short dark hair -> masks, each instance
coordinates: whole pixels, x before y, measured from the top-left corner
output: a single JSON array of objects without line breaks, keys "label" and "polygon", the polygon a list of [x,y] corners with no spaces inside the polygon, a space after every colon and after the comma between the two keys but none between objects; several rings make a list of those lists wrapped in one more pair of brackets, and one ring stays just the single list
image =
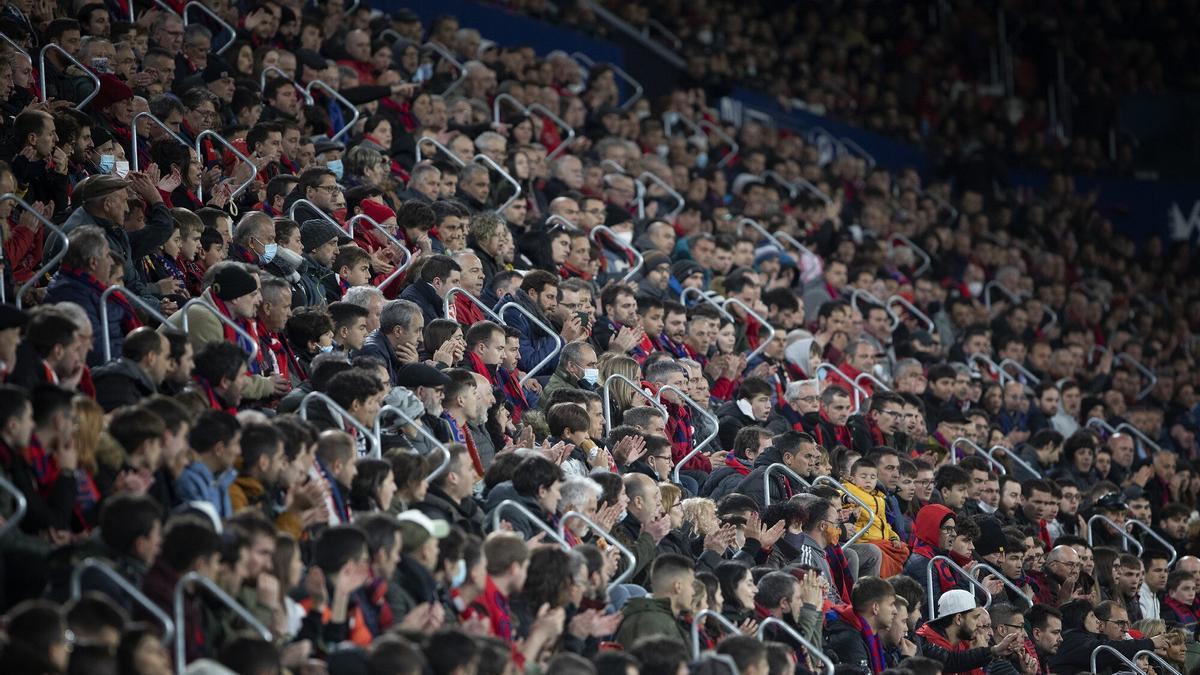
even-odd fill
[{"label": "short dark hair", "polygon": [[1062,612],[1058,609],[1052,606],[1042,603],[1035,603],[1026,616],[1027,621],[1032,629],[1036,629],[1045,630],[1048,626],[1048,620],[1051,616],[1062,620],[1063,616]]},{"label": "short dark hair", "polygon": [[889,597],[896,595],[895,590],[888,581],[872,576],[865,576],[859,578],[852,588],[851,595],[851,604],[859,613],[863,613],[867,606],[873,603],[882,601]]},{"label": "short dark hair", "polygon": [[343,525],[326,528],[318,537],[313,548],[313,563],[317,566],[328,576],[337,574],[345,565],[368,551],[367,537],[361,528],[353,525]]},{"label": "short dark hair", "polygon": [[560,482],[563,478],[562,470],[558,465],[543,457],[537,456],[532,456],[521,460],[517,467],[512,479],[513,487],[518,494],[523,496],[536,497],[541,488],[549,488],[556,482]]},{"label": "short dark hair", "polygon": [[641,673],[677,673],[680,664],[688,662],[688,653],[684,643],[677,638],[673,639],[657,635],[644,636],[635,642],[630,652],[641,663]]},{"label": "short dark hair", "polygon": [[222,547],[222,538],[212,529],[212,524],[196,516],[187,515],[173,518],[166,525],[160,554],[173,571],[184,573],[197,560],[221,551]]},{"label": "short dark hair", "polygon": [[273,643],[256,636],[237,636],[221,650],[218,661],[233,672],[251,674],[280,672],[282,666],[280,649]]},{"label": "short dark hair", "polygon": [[198,417],[194,426],[190,429],[188,439],[190,447],[198,453],[206,453],[212,450],[218,443],[230,443],[241,430],[237,418],[227,412],[218,410],[206,410]]},{"label": "short dark hair", "polygon": [[156,500],[145,495],[117,494],[105,500],[100,512],[99,523],[101,540],[113,550],[125,554],[131,553],[136,540],[150,535],[156,523],[160,522],[163,514],[162,508]]},{"label": "short dark hair", "polygon": [[249,354],[236,344],[217,340],[206,345],[194,355],[194,374],[204,379],[212,386],[218,386],[222,380],[234,380],[247,365]]},{"label": "short dark hair", "polygon": [[948,465],[941,466],[935,473],[935,487],[939,490],[959,485],[971,485],[970,475],[963,469],[955,465]]},{"label": "short dark hair", "polygon": [[477,661],[479,657],[479,648],[476,642],[468,635],[460,630],[451,628],[444,628],[437,631],[427,639],[425,651],[425,655],[433,672],[437,675],[443,675],[465,667]]},{"label": "short dark hair", "polygon": [[240,441],[242,468],[242,472],[248,471],[257,464],[262,456],[273,457],[283,444],[284,439],[280,431],[270,424],[250,424],[243,429]]},{"label": "short dark hair", "polygon": [[[767,658],[767,646],[763,641],[748,635],[731,635],[721,640],[717,647],[717,653],[731,657],[740,672],[744,672],[748,668],[756,665]],[[794,581],[793,577],[784,573],[772,573],[763,578],[765,579],[779,575]]]},{"label": "short dark hair", "polygon": [[156,414],[141,406],[130,406],[117,409],[109,423],[109,433],[122,447],[129,454],[135,453],[142,444],[148,441],[162,438],[166,431],[162,419]]},{"label": "short dark hair", "polygon": [[340,406],[348,410],[355,401],[363,401],[383,390],[383,384],[376,375],[368,371],[353,368],[335,375],[326,383],[325,392]]},{"label": "short dark hair", "polygon": [[127,335],[122,346],[122,356],[132,361],[139,362],[149,355],[161,351],[163,347],[163,336],[150,327],[143,326],[134,330]]}]

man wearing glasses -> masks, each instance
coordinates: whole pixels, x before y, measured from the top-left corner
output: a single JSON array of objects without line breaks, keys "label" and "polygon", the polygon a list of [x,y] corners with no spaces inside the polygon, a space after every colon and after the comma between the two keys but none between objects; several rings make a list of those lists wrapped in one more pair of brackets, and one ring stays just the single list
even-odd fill
[{"label": "man wearing glasses", "polygon": [[1051,550],[1047,555],[1046,561],[1041,570],[1030,570],[1028,575],[1037,588],[1036,601],[1054,606],[1062,605],[1074,598],[1076,586],[1081,572],[1081,558],[1072,546],[1060,545]]},{"label": "man wearing glasses", "polygon": [[[922,586],[925,592],[929,592],[928,569],[933,558],[940,556],[949,556],[949,550],[957,533],[955,514],[951,509],[942,504],[930,504],[921,508],[917,515],[913,529],[914,543],[911,554],[904,567],[904,574],[916,579]],[[943,561],[938,561],[934,566],[933,581],[935,596],[958,587],[957,574]]]},{"label": "man wearing glasses", "polygon": [[991,606],[988,611],[991,619],[991,626],[995,641],[1002,641],[1010,635],[1016,635],[1020,646],[1015,654],[1009,658],[1013,665],[1019,672],[1028,673],[1038,672],[1039,666],[1036,647],[1026,634],[1024,611],[1009,603],[998,603]]}]

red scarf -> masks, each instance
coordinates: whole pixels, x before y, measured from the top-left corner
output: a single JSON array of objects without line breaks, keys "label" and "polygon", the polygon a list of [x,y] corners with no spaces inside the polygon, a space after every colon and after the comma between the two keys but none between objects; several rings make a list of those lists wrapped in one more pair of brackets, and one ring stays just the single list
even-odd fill
[{"label": "red scarf", "polygon": [[[253,345],[259,342],[258,332],[254,321],[234,318],[224,301],[210,293],[210,300],[219,313],[242,328],[252,338],[249,342],[233,328],[229,323],[222,321],[224,341],[238,345],[249,354],[253,351]],[[250,363],[250,371],[255,374],[261,374],[263,356],[260,351],[255,360]]]},{"label": "red scarf", "polygon": [[833,606],[826,615],[827,620],[841,620],[851,627],[859,631],[861,637],[867,648],[872,673],[881,673],[887,668],[885,655],[881,639],[873,630],[864,618],[859,615],[850,604]]},{"label": "red scarf", "polygon": [[[109,295],[109,300],[122,309],[124,314],[121,320],[121,329],[123,334],[127,334],[131,331],[143,325],[139,319],[132,305],[121,291],[115,291]],[[59,273],[68,277],[73,278],[92,288],[96,292],[98,297],[108,290],[108,286],[100,281],[96,276],[86,271],[63,263],[60,267]],[[107,326],[102,329],[108,331]]]},{"label": "red scarf", "polygon": [[475,470],[480,476],[484,475],[485,471],[471,432],[465,421],[460,427],[460,431],[463,437]]},{"label": "red scarf", "polygon": [[198,375],[194,375],[193,380],[201,392],[205,397],[210,409],[224,411],[234,415],[238,412],[236,408],[227,405],[219,399],[211,385],[206,379]]},{"label": "red scarf", "polygon": [[848,448],[852,448],[852,437],[848,426],[844,425],[834,425],[829,418],[825,410],[821,409],[820,413],[821,419],[829,424],[833,428],[834,436],[837,443]]},{"label": "red scarf", "polygon": [[724,462],[726,466],[733,469],[738,474],[744,476],[750,474],[750,468],[746,466],[742,460],[731,453],[725,456]]}]

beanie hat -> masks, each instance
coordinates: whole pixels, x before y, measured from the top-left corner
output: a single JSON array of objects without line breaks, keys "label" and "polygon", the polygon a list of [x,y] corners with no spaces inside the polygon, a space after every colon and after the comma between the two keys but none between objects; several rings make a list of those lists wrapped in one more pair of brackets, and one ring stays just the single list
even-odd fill
[{"label": "beanie hat", "polygon": [[244,296],[257,290],[258,286],[254,276],[237,265],[230,265],[218,271],[211,286],[212,294],[222,301],[230,301]]},{"label": "beanie hat", "polygon": [[680,282],[695,274],[703,274],[704,270],[699,264],[691,260],[681,260],[674,263],[671,268],[671,273],[674,278]]},{"label": "beanie hat", "polygon": [[302,245],[306,252],[311,252],[332,240],[337,240],[342,233],[333,224],[321,219],[312,219],[304,222],[300,229]]},{"label": "beanie hat", "polygon": [[391,207],[381,202],[370,199],[364,199],[359,203],[359,207],[363,212],[367,216],[373,221],[378,224],[382,224],[387,220],[396,218],[396,213]]},{"label": "beanie hat", "polygon": [[995,517],[984,517],[977,521],[981,531],[980,536],[976,542],[975,549],[976,556],[981,558],[998,552],[1004,554],[1007,538],[1003,531],[1000,523]]}]

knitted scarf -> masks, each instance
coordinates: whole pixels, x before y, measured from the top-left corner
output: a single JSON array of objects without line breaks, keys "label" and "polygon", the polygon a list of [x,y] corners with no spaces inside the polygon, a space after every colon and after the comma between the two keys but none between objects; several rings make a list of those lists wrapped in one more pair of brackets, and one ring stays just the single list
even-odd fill
[{"label": "knitted scarf", "polygon": [[[116,291],[109,295],[109,300],[118,306],[124,312],[121,321],[121,332],[126,334],[142,325],[132,305],[121,291]],[[67,264],[62,264],[59,269],[59,273],[67,277],[72,278],[90,287],[96,292],[98,297],[108,289],[107,285],[103,283],[94,275],[86,271]]]},{"label": "knitted scarf", "polygon": [[725,466],[732,468],[738,474],[744,476],[750,474],[750,468],[744,464],[742,460],[730,453],[726,455],[724,460]]},{"label": "knitted scarf", "polygon": [[851,434],[847,425],[834,425],[829,418],[825,410],[821,410],[820,415],[822,420],[830,424],[834,433],[834,440],[839,444],[849,448],[853,447]]},{"label": "knitted scarf", "polygon": [[[938,595],[958,587],[958,581],[952,569],[943,561],[932,562],[935,573],[935,582],[939,585],[934,589]],[[914,543],[912,547],[912,554],[925,556],[930,559],[943,554],[931,545],[914,536]]]},{"label": "knitted scarf", "polygon": [[1183,604],[1169,595],[1163,596],[1163,604],[1170,608],[1177,616],[1181,625],[1185,626],[1195,626],[1200,620],[1194,608]]},{"label": "knitted scarf", "polygon": [[656,345],[659,350],[667,352],[678,359],[689,358],[687,350],[684,345],[674,343],[664,332],[656,339]]},{"label": "knitted scarf", "polygon": [[[238,345],[248,354],[253,352],[255,344],[259,341],[257,329],[254,322],[246,319],[235,319],[224,301],[211,294],[209,299],[221,315],[235,323],[247,333],[251,339],[247,340],[228,323],[221,321],[225,341]],[[250,371],[254,374],[262,374],[262,357],[260,353],[258,358],[250,363]]]},{"label": "knitted scarf", "polygon": [[222,410],[234,415],[238,412],[236,408],[227,405],[218,397],[210,383],[204,378],[198,375],[193,375],[193,381],[205,397],[210,409],[215,410]]},{"label": "knitted scarf", "polygon": [[351,522],[351,515],[349,507],[343,495],[336,479],[330,472],[319,458],[314,461],[318,469],[321,473],[329,487],[329,491],[336,511],[336,515],[343,524],[347,524]]},{"label": "knitted scarf", "polygon": [[872,673],[882,673],[887,667],[882,642],[878,635],[873,631],[865,619],[856,613],[851,605],[840,605],[832,608],[827,613],[825,618],[829,621],[841,620],[859,631],[862,638],[867,647]]},{"label": "knitted scarf", "polygon": [[832,583],[840,598],[849,600],[854,582],[854,579],[849,569],[849,564],[841,547],[837,545],[830,545],[825,548],[825,557],[830,569]]}]

